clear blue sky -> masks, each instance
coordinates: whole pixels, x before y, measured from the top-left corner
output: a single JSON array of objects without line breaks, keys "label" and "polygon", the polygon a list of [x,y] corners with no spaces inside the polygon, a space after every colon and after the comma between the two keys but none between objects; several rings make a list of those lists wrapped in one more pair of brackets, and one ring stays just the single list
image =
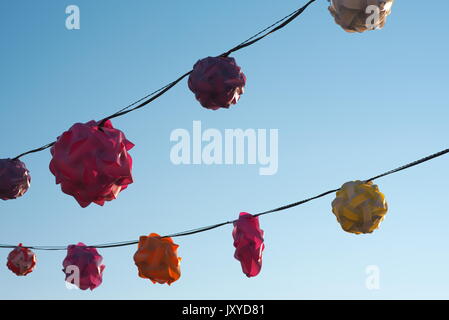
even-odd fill
[{"label": "clear blue sky", "polygon": [[[249,80],[240,102],[229,110],[210,111],[202,108],[183,82],[149,107],[112,122],[136,145],[132,151],[135,182],[115,201],[82,209],[73,198],[61,192],[48,168],[51,154],[47,151],[22,158],[32,173],[32,187],[22,199],[0,203],[0,243],[62,246],[82,241],[88,244],[135,239],[153,232],[166,234],[236,218],[241,211],[255,213],[312,196],[351,180],[364,179],[448,147],[449,104],[447,99],[448,1],[438,0],[426,7],[419,1],[396,1],[385,30],[350,35],[339,28],[328,13],[326,0],[319,0],[299,19],[277,34],[233,55]],[[355,236],[342,231],[330,209],[333,195],[279,214],[260,218],[266,245],[262,272],[257,278],[247,279],[233,255],[232,226],[176,240],[182,260],[182,278],[170,287],[153,284],[139,277],[132,258],[136,247],[100,250],[106,266],[102,285],[92,292],[67,290],[61,270],[65,252],[37,252],[38,264],[33,274],[18,278],[5,267],[8,250],[0,251],[0,299],[69,299],[297,299],[362,298],[366,299],[449,298],[449,280],[447,180],[449,158],[445,157],[376,181],[389,203],[389,211],[381,228],[371,235]],[[217,55],[305,3],[301,1],[248,0],[244,1],[161,1],[76,0],[72,1],[1,1],[0,118],[0,158],[10,157],[53,140],[75,122],[98,120],[188,71],[199,58]],[[170,161],[170,133],[177,128],[191,129],[193,120],[201,120],[204,128],[252,128],[279,129],[279,170],[275,176],[260,176],[256,165],[224,166],[174,166]],[[74,3],[81,9],[81,30],[69,31],[65,28],[65,8]],[[365,289],[365,267],[374,264],[380,267],[380,290]]]}]

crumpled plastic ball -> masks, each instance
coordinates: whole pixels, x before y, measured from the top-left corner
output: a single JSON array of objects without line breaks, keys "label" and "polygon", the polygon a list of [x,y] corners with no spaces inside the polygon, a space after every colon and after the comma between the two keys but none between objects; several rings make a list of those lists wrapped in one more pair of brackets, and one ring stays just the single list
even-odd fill
[{"label": "crumpled plastic ball", "polygon": [[388,210],[388,206],[384,196],[379,190],[377,185],[370,182],[356,181],[346,182],[336,194],[336,198],[332,203],[332,210],[341,226],[344,230],[350,233],[361,234],[371,233],[378,228],[380,224],[383,220]]},{"label": "crumpled plastic ball", "polygon": [[192,72],[189,77],[188,84],[191,91],[195,94],[196,98],[204,108],[215,110],[222,108],[229,108],[232,104],[236,104],[240,97],[244,92],[244,87],[246,83],[246,76],[241,72],[241,68],[237,65],[234,58],[230,57],[208,57],[198,61],[194,66]]},{"label": "crumpled plastic ball", "polygon": [[234,240],[234,246],[236,249],[234,257],[240,261],[243,273],[248,277],[252,277],[256,276],[260,273],[262,265],[262,253],[265,247],[264,242],[264,231],[260,229],[259,221],[258,217],[253,217],[250,213],[242,212],[236,222],[234,222],[233,236]]},{"label": "crumpled plastic ball", "polygon": [[10,200],[15,199],[24,195],[27,191],[30,186],[31,181],[31,177],[29,172],[24,163],[17,159],[0,159],[0,199],[5,200]]},{"label": "crumpled plastic ball", "polygon": [[92,290],[98,287],[102,282],[102,275],[106,265],[102,265],[102,256],[98,254],[97,249],[88,247],[85,244],[80,242],[76,245],[69,245],[67,249],[67,255],[63,262],[63,271],[66,275],[66,281],[73,284],[83,291],[88,289]]},{"label": "crumpled plastic ball", "polygon": [[35,267],[36,263],[36,255],[29,249],[22,246],[20,243],[17,247],[10,252],[7,258],[7,266],[9,270],[10,270],[18,276],[25,276],[33,271]]},{"label": "crumpled plastic ball", "polygon": [[105,201],[115,200],[119,193],[132,183],[132,159],[128,152],[134,145],[127,140],[123,132],[112,127],[112,123],[108,120],[101,129],[96,121],[92,121],[85,123],[76,123],[67,131],[62,134],[51,149],[52,159],[50,163],[50,170],[56,178],[56,184],[60,184],[63,192],[74,197],[83,209],[93,202],[103,207]]},{"label": "crumpled plastic ball", "polygon": [[178,257],[177,253],[178,245],[174,243],[171,238],[161,238],[157,233],[152,233],[148,236],[141,236],[139,240],[138,249],[134,256],[135,263],[138,268],[138,273],[141,278],[149,279],[154,283],[164,284],[166,283],[169,285],[179,279],[181,274],[180,267],[181,258]]},{"label": "crumpled plastic ball", "polygon": [[[335,22],[342,27],[345,31],[350,33],[357,32],[361,33],[370,30],[383,28],[387,20],[387,16],[391,14],[391,10],[394,0],[331,0],[331,5],[328,7],[330,12],[335,19]],[[378,19],[375,20],[372,16],[374,12],[370,11],[366,14],[366,9],[371,5],[376,5],[380,10]]]}]

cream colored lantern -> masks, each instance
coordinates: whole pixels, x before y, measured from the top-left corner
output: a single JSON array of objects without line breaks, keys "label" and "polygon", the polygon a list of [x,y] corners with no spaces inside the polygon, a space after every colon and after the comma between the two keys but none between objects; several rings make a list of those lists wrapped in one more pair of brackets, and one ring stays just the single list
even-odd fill
[{"label": "cream colored lantern", "polygon": [[364,32],[369,30],[380,29],[384,27],[387,17],[391,12],[391,8],[393,4],[394,0],[331,0],[330,2],[329,11],[335,19],[335,22],[348,32]]}]

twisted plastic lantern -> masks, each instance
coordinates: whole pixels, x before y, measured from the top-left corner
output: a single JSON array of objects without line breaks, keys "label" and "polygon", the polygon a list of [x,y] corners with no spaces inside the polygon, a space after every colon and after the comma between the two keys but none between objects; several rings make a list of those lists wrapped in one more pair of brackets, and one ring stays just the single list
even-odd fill
[{"label": "twisted plastic lantern", "polygon": [[60,136],[55,144],[51,149],[52,159],[50,163],[50,171],[55,175],[57,184],[61,184],[61,188],[63,192],[74,197],[83,209],[93,202],[102,206],[106,202],[117,198],[118,194],[133,182],[132,175],[132,159],[128,152],[134,145],[127,140],[123,132],[114,128],[108,120],[101,129],[96,121],[91,121],[84,124],[78,122]]},{"label": "twisted plastic lantern", "polygon": [[18,276],[25,276],[33,271],[36,264],[36,257],[34,253],[30,249],[22,247],[22,244],[18,244],[20,245],[10,252],[7,259],[7,267],[14,273]]},{"label": "twisted plastic lantern", "polygon": [[180,263],[181,259],[177,255],[177,249],[179,246],[175,244],[171,238],[161,238],[157,233],[153,233],[148,236],[141,236],[139,240],[138,249],[134,256],[134,260],[141,278],[149,279],[154,283],[167,284],[169,285],[179,279],[181,274],[180,269]]},{"label": "twisted plastic lantern", "polygon": [[[394,0],[331,0],[331,5],[328,7],[330,12],[335,19],[335,22],[348,32],[364,32],[368,30],[383,28],[386,22],[388,16],[391,12],[391,8],[393,4]],[[379,14],[377,19],[373,14],[373,11],[367,7],[373,5],[379,8]]]},{"label": "twisted plastic lantern", "polygon": [[250,214],[245,212],[240,213],[239,219],[234,224],[233,234],[234,242],[234,246],[236,249],[234,257],[241,262],[242,270],[248,277],[253,277],[258,275],[262,266],[262,253],[265,247],[263,238],[264,232],[260,229],[258,217],[254,217]]},{"label": "twisted plastic lantern", "polygon": [[371,182],[354,181],[345,183],[336,194],[336,198],[332,203],[332,210],[344,230],[351,233],[360,234],[371,233],[378,228],[388,210],[388,206],[384,196],[379,190],[377,185],[375,185]]},{"label": "twisted plastic lantern", "polygon": [[86,247],[86,244],[80,242],[76,245],[70,245],[67,249],[67,255],[63,262],[63,271],[66,275],[66,281],[73,284],[83,291],[88,289],[92,290],[98,287],[102,282],[102,274],[106,266],[102,264],[102,256],[98,254],[97,249]]},{"label": "twisted plastic lantern", "polygon": [[30,186],[31,177],[24,163],[17,159],[0,159],[0,199],[4,200],[8,200],[15,199],[24,195]]},{"label": "twisted plastic lantern", "polygon": [[240,97],[244,92],[244,88],[246,81],[245,75],[240,71],[241,69],[236,63],[234,58],[226,57],[208,57],[198,61],[194,66],[193,70],[189,77],[188,84],[191,91],[195,94],[196,98],[204,108],[215,110],[222,108],[229,108],[231,104],[236,104]]}]

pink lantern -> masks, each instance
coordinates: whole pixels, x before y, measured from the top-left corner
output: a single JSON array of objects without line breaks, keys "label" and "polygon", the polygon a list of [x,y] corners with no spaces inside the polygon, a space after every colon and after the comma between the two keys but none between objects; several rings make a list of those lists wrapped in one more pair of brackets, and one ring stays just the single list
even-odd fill
[{"label": "pink lantern", "polygon": [[4,200],[8,200],[15,199],[24,195],[27,191],[30,186],[31,177],[24,163],[17,159],[0,159],[0,199]]},{"label": "pink lantern", "polygon": [[123,132],[114,128],[108,119],[101,128],[95,120],[84,124],[76,123],[67,131],[62,134],[51,149],[52,159],[50,163],[50,171],[55,175],[57,184],[61,184],[61,188],[63,192],[74,197],[83,208],[93,203],[103,206],[106,201],[110,201],[117,198],[118,194],[133,182],[132,175],[132,159],[128,152],[134,145],[127,140]]},{"label": "pink lantern", "polygon": [[215,110],[222,108],[229,108],[231,104],[236,104],[240,97],[244,92],[244,88],[246,81],[245,75],[241,72],[241,68],[237,65],[234,58],[226,57],[208,57],[198,61],[194,66],[193,70],[189,77],[188,84],[191,91],[195,94],[196,98],[204,108]]},{"label": "pink lantern", "polygon": [[258,217],[254,217],[250,214],[245,212],[241,212],[239,218],[234,224],[233,234],[234,242],[234,246],[236,249],[234,257],[241,262],[243,272],[249,277],[253,277],[258,275],[262,266],[262,253],[265,247],[264,244],[264,232],[260,229]]},{"label": "pink lantern", "polygon": [[30,249],[22,247],[22,244],[18,244],[20,245],[10,252],[7,259],[7,267],[14,273],[18,276],[25,276],[33,271],[36,264],[36,257],[34,253]]},{"label": "pink lantern", "polygon": [[66,281],[73,284],[82,290],[86,290],[88,289],[92,290],[98,287],[102,282],[102,275],[105,265],[102,265],[102,256],[98,254],[97,250],[94,248],[88,247],[81,242],[76,245],[69,245],[67,249],[67,255],[63,262],[63,271],[66,275]]}]

